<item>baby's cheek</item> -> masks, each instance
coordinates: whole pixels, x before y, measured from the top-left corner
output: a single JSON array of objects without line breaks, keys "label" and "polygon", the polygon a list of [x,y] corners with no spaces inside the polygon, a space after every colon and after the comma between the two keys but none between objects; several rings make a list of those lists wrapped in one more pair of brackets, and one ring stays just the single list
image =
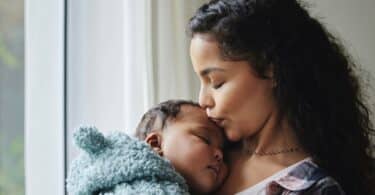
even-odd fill
[{"label": "baby's cheek", "polygon": [[219,184],[217,185],[222,185],[223,181],[224,182],[228,175],[229,171],[229,169],[227,165],[225,164],[223,164],[221,170],[219,177],[220,177],[218,181],[219,181]]}]

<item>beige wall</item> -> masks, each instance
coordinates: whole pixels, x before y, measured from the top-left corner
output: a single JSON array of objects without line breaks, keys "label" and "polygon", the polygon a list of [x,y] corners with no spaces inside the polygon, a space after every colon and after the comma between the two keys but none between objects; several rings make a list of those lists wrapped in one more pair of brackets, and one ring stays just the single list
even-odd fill
[{"label": "beige wall", "polygon": [[[368,103],[372,111],[371,120],[375,126],[375,12],[373,11],[375,8],[375,0],[360,0],[356,1],[352,0],[310,0],[308,1],[311,5],[312,14],[321,18],[320,21],[323,21],[331,32],[332,31],[342,39],[345,46],[347,47],[348,51],[356,61],[361,65],[362,71],[360,71],[361,79],[366,82],[365,88],[368,98]],[[372,139],[375,147],[375,135]],[[373,150],[373,154],[375,157],[375,150]]]},{"label": "beige wall", "polygon": [[[369,103],[374,114],[375,110],[375,12],[373,11],[375,8],[375,0],[360,0],[356,1],[352,0],[309,0],[308,3],[310,3],[313,15],[319,17],[321,22],[325,23],[329,30],[340,37],[346,47],[352,56],[361,66],[363,70],[360,72],[361,78],[367,82],[370,86],[367,85],[365,88],[369,97]],[[371,121],[375,122],[375,116],[373,113]]]}]

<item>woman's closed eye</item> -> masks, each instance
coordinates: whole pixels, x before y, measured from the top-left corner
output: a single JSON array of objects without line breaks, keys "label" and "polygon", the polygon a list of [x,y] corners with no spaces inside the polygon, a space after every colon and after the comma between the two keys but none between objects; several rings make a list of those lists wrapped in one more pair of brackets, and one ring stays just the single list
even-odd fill
[{"label": "woman's closed eye", "polygon": [[224,78],[221,74],[215,73],[210,73],[212,74],[208,75],[208,81],[213,89],[218,89],[225,83]]},{"label": "woman's closed eye", "polygon": [[213,85],[214,90],[215,89],[219,89],[224,83],[225,82],[221,82],[216,84],[214,82]]}]

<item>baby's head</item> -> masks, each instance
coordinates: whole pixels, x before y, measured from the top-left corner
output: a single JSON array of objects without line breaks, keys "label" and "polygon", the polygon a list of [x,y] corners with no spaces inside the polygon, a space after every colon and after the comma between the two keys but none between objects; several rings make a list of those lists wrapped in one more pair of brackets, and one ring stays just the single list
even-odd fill
[{"label": "baby's head", "polygon": [[192,193],[203,194],[211,192],[217,188],[221,184],[228,172],[226,164],[223,161],[223,147],[225,140],[222,130],[216,126],[213,122],[209,120],[203,109],[196,103],[190,101],[178,100],[170,100],[161,103],[152,108],[144,114],[136,130],[136,136],[140,139],[146,141],[152,148],[156,152],[170,161],[175,168],[186,180]]}]

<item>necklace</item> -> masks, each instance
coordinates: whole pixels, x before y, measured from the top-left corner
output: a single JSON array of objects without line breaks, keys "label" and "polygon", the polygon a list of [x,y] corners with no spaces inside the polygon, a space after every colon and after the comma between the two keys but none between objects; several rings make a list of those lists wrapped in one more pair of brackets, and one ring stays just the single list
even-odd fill
[{"label": "necklace", "polygon": [[300,148],[298,147],[290,147],[292,148],[288,148],[277,151],[271,151],[267,152],[263,151],[253,151],[247,150],[247,153],[251,155],[265,156],[270,155],[275,155],[289,153],[300,151]]}]

